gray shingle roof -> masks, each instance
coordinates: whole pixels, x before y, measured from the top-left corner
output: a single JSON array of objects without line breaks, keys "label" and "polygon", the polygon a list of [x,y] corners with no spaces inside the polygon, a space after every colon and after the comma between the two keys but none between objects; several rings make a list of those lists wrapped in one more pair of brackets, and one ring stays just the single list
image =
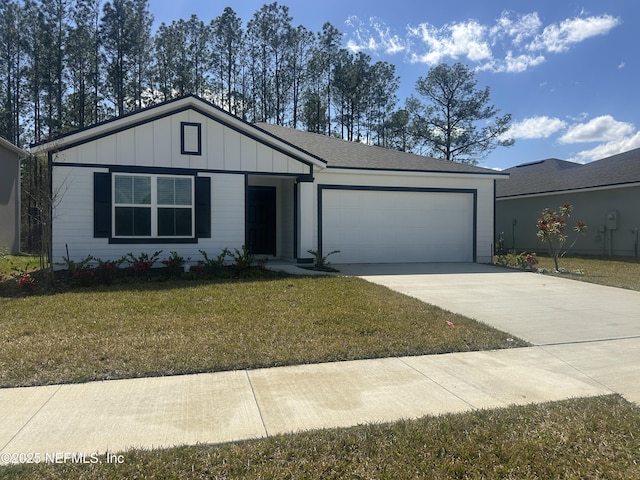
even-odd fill
[{"label": "gray shingle roof", "polygon": [[497,198],[504,197],[598,187],[611,186],[640,182],[640,149],[636,149],[583,165],[554,158],[523,164],[503,171],[510,174],[509,180],[497,182],[496,193]]},{"label": "gray shingle roof", "polygon": [[257,127],[327,162],[328,167],[339,168],[422,171],[437,172],[474,173],[500,175],[500,172],[480,167],[466,165],[455,162],[412,154],[340,139],[336,138],[266,123],[256,123]]}]

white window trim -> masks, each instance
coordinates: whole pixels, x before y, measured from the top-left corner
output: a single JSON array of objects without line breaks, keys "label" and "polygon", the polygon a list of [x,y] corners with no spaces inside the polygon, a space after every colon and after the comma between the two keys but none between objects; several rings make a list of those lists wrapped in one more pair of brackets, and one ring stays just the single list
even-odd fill
[{"label": "white window trim", "polygon": [[[112,200],[111,204],[112,212],[112,226],[113,238],[124,239],[191,239],[195,238],[195,181],[193,176],[185,175],[151,174],[129,173],[112,173]],[[116,229],[116,217],[115,213],[116,207],[150,208],[151,212],[151,236],[131,236],[115,235]],[[115,178],[118,176],[133,177],[147,177],[151,178],[151,204],[116,204],[116,186]],[[178,208],[191,209],[191,235],[185,236],[158,236],[158,208]],[[157,183],[157,178],[172,178],[189,179],[191,184],[191,205],[172,205],[158,204]]]}]

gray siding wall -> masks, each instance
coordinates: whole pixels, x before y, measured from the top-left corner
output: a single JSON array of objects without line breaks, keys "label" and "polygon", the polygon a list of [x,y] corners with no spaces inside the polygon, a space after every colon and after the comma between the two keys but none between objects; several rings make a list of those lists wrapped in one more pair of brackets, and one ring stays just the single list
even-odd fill
[{"label": "gray siding wall", "polygon": [[18,253],[20,246],[19,230],[20,226],[19,178],[20,178],[18,155],[0,146],[0,249],[7,249],[11,253]]},{"label": "gray siding wall", "polygon": [[[545,252],[545,247],[536,236],[536,223],[540,214],[545,207],[556,210],[566,201],[575,206],[567,229],[569,236],[568,246],[577,234],[571,230],[577,221],[585,221],[589,228],[585,235],[580,237],[569,253],[578,254],[628,256],[635,256],[635,228],[640,229],[640,186],[616,188],[530,197],[517,199],[498,199],[496,203],[496,234],[503,232],[506,248],[521,251]],[[617,211],[617,226],[615,230],[607,229],[607,214],[612,211]]]}]

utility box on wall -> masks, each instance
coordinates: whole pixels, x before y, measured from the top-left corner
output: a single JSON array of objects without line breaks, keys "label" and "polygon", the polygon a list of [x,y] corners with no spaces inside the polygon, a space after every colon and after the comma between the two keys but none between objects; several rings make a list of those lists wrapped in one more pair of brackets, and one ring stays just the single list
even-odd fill
[{"label": "utility box on wall", "polygon": [[615,211],[611,211],[607,212],[606,219],[606,226],[607,230],[616,230],[617,228],[617,211],[613,210]]}]

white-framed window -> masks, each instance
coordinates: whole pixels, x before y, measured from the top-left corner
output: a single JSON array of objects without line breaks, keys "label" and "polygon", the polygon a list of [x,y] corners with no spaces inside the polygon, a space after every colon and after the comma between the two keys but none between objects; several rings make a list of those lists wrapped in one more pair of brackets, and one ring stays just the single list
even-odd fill
[{"label": "white-framed window", "polygon": [[113,173],[113,213],[113,238],[193,238],[195,221],[194,196],[194,177],[188,176],[153,175],[128,173]]}]

